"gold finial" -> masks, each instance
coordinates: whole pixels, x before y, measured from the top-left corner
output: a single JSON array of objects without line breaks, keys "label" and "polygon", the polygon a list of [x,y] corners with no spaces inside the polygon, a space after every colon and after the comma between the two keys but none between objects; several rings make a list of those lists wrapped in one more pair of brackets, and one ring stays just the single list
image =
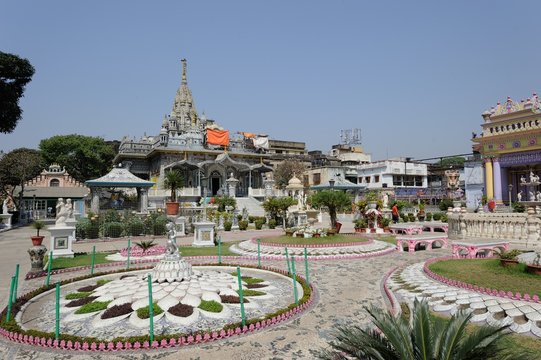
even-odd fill
[{"label": "gold finial", "polygon": [[187,60],[185,59],[183,59],[181,60],[183,69],[182,72],[182,84],[187,84],[186,70],[187,68]]}]

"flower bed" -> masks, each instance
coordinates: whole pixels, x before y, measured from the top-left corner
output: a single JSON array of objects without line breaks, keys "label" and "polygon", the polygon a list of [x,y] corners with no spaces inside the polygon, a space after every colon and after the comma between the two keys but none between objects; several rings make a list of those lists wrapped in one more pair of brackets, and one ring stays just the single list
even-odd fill
[{"label": "flower bed", "polygon": [[[156,245],[146,250],[146,251],[139,247],[136,247],[132,246],[130,252],[130,257],[141,258],[141,257],[152,256],[156,256],[164,254],[166,250],[166,247],[161,245]],[[128,248],[123,248],[120,252],[120,253],[123,257],[127,257],[128,255]]]},{"label": "flower bed", "polygon": [[[292,304],[265,316],[247,320],[244,326],[239,322],[226,325],[222,329],[185,334],[157,335],[151,344],[148,335],[125,338],[119,337],[106,342],[93,337],[84,337],[65,334],[60,334],[59,340],[54,338],[54,333],[35,330],[23,330],[15,320],[17,314],[28,301],[41,294],[54,292],[54,285],[44,286],[22,296],[12,305],[10,322],[5,322],[7,307],[0,314],[0,335],[11,341],[37,346],[67,350],[98,351],[107,351],[130,350],[164,348],[194,344],[216,340],[260,330],[287,320],[310,307],[313,303],[315,298],[314,289],[306,284],[305,280],[298,275],[296,279],[303,287],[303,296],[299,301],[299,305]],[[117,272],[99,273],[61,281],[62,286],[73,282],[114,273],[125,272],[125,269]],[[287,271],[262,266],[262,270],[271,271],[288,277]],[[258,268],[255,266],[243,265],[243,268]],[[214,264],[204,264],[208,266],[221,266]],[[232,266],[224,264],[223,266]]]}]

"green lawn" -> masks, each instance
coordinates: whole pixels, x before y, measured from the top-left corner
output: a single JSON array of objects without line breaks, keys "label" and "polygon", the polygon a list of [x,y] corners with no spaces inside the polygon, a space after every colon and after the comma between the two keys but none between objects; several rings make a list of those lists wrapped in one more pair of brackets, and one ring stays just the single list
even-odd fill
[{"label": "green lawn", "polygon": [[537,295],[541,296],[541,276],[529,274],[524,272],[524,265],[520,263],[517,267],[511,268],[505,268],[500,265],[499,259],[458,259],[441,261],[429,265],[429,269],[435,273],[448,278],[483,287],[507,291],[518,292],[522,294]]},{"label": "green lawn", "polygon": [[[76,253],[74,258],[54,258],[52,265],[52,270],[84,266],[90,266],[92,257],[91,253]],[[218,246],[212,247],[197,248],[189,246],[184,246],[179,248],[181,252],[182,256],[218,256]],[[95,260],[95,264],[112,262],[104,258],[107,256],[115,252],[110,252],[108,253],[96,253]],[[238,256],[238,254],[232,252],[228,249],[235,243],[224,243],[222,246],[222,256]],[[44,256],[44,263],[48,262],[48,256]],[[139,259],[132,256],[131,261]]]},{"label": "green lawn", "polygon": [[374,238],[377,240],[389,243],[393,245],[396,245],[396,236],[394,235],[390,235],[386,234],[388,235],[378,235]]},{"label": "green lawn", "polygon": [[362,237],[349,236],[337,234],[337,235],[330,236],[317,238],[301,238],[285,236],[285,235],[273,237],[269,237],[261,238],[261,243],[269,243],[289,245],[295,244],[300,245],[332,244],[341,243],[364,242],[368,241],[368,238]]}]

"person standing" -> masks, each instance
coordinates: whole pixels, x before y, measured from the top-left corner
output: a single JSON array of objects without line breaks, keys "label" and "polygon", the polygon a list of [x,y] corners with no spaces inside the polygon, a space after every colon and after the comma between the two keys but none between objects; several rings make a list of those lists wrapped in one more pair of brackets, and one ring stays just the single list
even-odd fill
[{"label": "person standing", "polygon": [[396,202],[395,202],[392,207],[392,219],[394,224],[398,223],[399,219],[399,213],[398,208]]}]

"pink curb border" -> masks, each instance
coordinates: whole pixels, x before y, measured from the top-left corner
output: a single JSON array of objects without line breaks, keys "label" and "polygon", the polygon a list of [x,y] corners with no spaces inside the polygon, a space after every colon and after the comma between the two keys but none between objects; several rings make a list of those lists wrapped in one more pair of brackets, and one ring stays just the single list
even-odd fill
[{"label": "pink curb border", "polygon": [[388,271],[383,280],[383,290],[389,301],[391,306],[391,310],[394,315],[396,315],[400,313],[400,306],[396,298],[388,286],[388,281],[390,277],[398,268],[398,266],[397,266]]},{"label": "pink curb border", "polygon": [[482,294],[487,295],[515,300],[519,300],[528,302],[541,303],[539,296],[536,295],[522,294],[518,292],[514,294],[510,291],[506,292],[502,290],[493,289],[481,287],[467,283],[462,282],[444,277],[433,272],[429,269],[429,265],[436,262],[444,260],[460,260],[447,255],[446,257],[440,257],[431,259],[425,262],[423,269],[426,275],[432,279],[450,286],[453,286]]}]

